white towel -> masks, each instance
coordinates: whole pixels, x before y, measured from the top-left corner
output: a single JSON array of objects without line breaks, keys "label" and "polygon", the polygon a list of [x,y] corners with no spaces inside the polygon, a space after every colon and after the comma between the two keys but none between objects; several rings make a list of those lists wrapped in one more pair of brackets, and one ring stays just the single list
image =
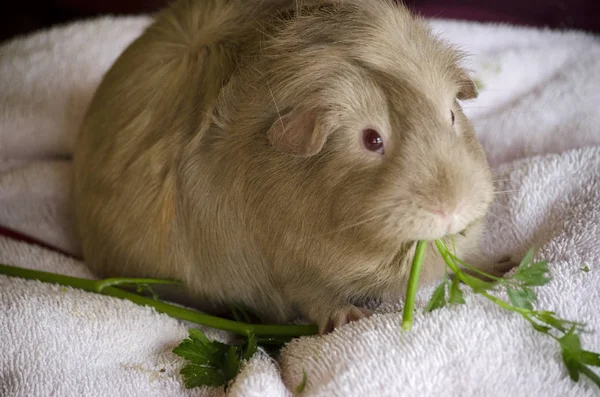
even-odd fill
[{"label": "white towel", "polygon": [[[475,125],[499,180],[500,192],[491,214],[486,246],[491,254],[523,254],[531,245],[539,249],[539,258],[549,259],[554,281],[538,290],[540,308],[556,310],[561,317],[583,321],[600,332],[600,212],[600,72],[600,40],[588,34],[433,20],[432,25],[452,42],[473,53],[470,65],[482,87],[479,99],[464,105]],[[399,303],[386,304],[374,317],[342,328],[326,336],[296,339],[284,350],[279,363],[260,353],[244,368],[227,394],[234,396],[291,396],[306,370],[305,396],[395,396],[400,395],[451,396],[593,396],[600,392],[586,381],[575,384],[567,376],[556,342],[536,332],[519,316],[504,312],[482,298],[467,294],[467,304],[422,315],[421,310],[432,288],[420,290],[413,330],[408,333],[400,331]],[[0,276],[0,396],[222,396],[224,390],[207,388],[185,391],[178,373],[184,362],[170,351],[186,336],[186,324],[129,302],[62,287]],[[140,18],[105,18],[64,26],[10,42],[0,47],[0,225],[15,229],[75,255],[79,249],[71,233],[69,196],[70,156],[78,123],[101,76],[126,45],[140,33],[150,19]],[[0,237],[0,262],[82,277],[93,277],[83,263],[36,246]],[[593,333],[582,336],[586,349],[600,351],[600,334]],[[225,338],[225,334],[208,330],[209,337]]]}]

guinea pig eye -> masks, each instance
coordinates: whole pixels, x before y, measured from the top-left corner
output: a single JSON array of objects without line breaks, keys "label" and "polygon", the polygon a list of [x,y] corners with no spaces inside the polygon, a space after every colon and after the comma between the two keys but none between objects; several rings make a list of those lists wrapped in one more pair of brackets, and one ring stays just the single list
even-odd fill
[{"label": "guinea pig eye", "polygon": [[454,111],[450,111],[451,115],[451,120],[453,126],[455,122],[455,116],[453,112]]},{"label": "guinea pig eye", "polygon": [[365,129],[362,133],[362,138],[364,146],[367,150],[375,152],[382,154],[384,153],[384,145],[383,140],[380,134],[376,130],[372,129]]}]

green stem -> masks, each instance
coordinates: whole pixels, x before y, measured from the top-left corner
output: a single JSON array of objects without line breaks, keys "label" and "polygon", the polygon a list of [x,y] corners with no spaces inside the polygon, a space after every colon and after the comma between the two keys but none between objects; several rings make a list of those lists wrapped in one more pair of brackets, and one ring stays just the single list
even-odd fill
[{"label": "green stem", "polygon": [[[474,277],[468,275],[461,271],[454,261],[453,256],[448,250],[446,246],[443,242],[436,240],[435,242],[440,254],[448,266],[459,278],[462,281],[473,288],[469,280]],[[525,316],[529,316],[531,314],[531,310],[515,307],[500,299],[484,291],[478,291],[478,293],[505,309],[510,311],[517,312]]]},{"label": "green stem", "polygon": [[[542,313],[532,311],[524,308],[516,307],[488,293],[484,290],[475,291],[498,305],[504,309],[521,314],[534,328],[535,330],[543,332],[561,344],[561,339],[546,331],[540,327],[546,327],[548,331],[551,329],[543,324],[547,324],[551,327],[564,333],[567,332],[562,325],[565,321],[555,319],[552,315],[545,318],[540,318]],[[465,265],[465,263],[456,257],[454,254],[450,253],[446,245],[443,241],[437,240],[435,242],[440,254],[448,266],[455,274],[462,281],[474,290],[476,289],[473,284],[476,278],[466,274],[460,270],[456,263]],[[586,365],[580,364],[577,368],[579,372],[585,375],[600,388],[600,376]],[[565,366],[569,367],[569,363],[565,362]],[[478,273],[489,276],[483,272]],[[538,321],[542,324],[538,324],[534,319]]]},{"label": "green stem", "polygon": [[600,376],[586,365],[580,365],[579,367],[579,371],[586,376],[599,387],[600,387]]},{"label": "green stem", "polygon": [[531,313],[531,310],[521,308],[514,306],[513,306],[502,300],[484,291],[481,291],[478,293],[500,306],[504,309],[522,314],[524,317],[528,317]]},{"label": "green stem", "polygon": [[403,330],[407,331],[411,329],[414,312],[414,307],[417,291],[419,284],[419,277],[424,256],[426,249],[426,241],[419,241],[416,246],[407,288],[405,303],[403,312],[402,327]]},{"label": "green stem", "polygon": [[316,325],[258,325],[243,323],[225,319],[158,301],[113,287],[103,286],[106,280],[92,280],[27,269],[0,264],[0,275],[4,275],[62,285],[76,288],[95,293],[128,300],[137,304],[149,306],[160,312],[175,318],[244,336],[253,333],[257,336],[287,336],[294,337],[318,334],[318,329]]},{"label": "green stem", "polygon": [[467,278],[465,274],[458,268],[454,262],[452,257],[445,244],[445,243],[440,240],[435,240],[435,243],[439,252],[446,264],[463,282],[467,283]]},{"label": "green stem", "polygon": [[485,277],[489,278],[493,280],[503,280],[503,278],[494,276],[478,269],[475,267],[461,260],[452,253],[449,253],[450,257],[456,262],[467,268],[475,273],[476,273],[484,277]]},{"label": "green stem", "polygon": [[462,281],[466,284],[472,287],[471,282],[470,284],[470,279],[476,279],[476,278],[465,273],[461,271],[459,267],[456,264],[454,260],[454,256],[450,253],[446,245],[443,241],[439,240],[435,240],[435,243],[439,252],[446,264],[455,274]]}]

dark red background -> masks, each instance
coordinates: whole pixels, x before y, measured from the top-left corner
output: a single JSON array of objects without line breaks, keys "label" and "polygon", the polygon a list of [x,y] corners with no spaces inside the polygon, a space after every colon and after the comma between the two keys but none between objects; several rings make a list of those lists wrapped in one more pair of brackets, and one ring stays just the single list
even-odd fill
[{"label": "dark red background", "polygon": [[[554,28],[569,28],[580,29],[598,33],[600,29],[600,0],[439,0],[405,0],[405,4],[425,16],[434,16],[446,18],[502,22],[534,26],[544,26]],[[17,1],[4,0],[0,6],[0,40],[60,23],[103,14],[132,14],[153,11],[166,4],[167,0],[42,0]]]}]

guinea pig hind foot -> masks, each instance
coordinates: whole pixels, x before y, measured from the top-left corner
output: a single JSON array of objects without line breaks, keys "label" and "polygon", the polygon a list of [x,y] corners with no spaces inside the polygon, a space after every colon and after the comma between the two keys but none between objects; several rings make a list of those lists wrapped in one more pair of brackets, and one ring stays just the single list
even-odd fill
[{"label": "guinea pig hind foot", "polygon": [[319,334],[324,335],[330,333],[335,329],[339,328],[349,323],[357,321],[364,318],[370,317],[373,313],[371,309],[357,307],[349,303],[348,305],[333,311],[328,315],[323,317],[318,321],[319,329]]},{"label": "guinea pig hind foot", "polygon": [[301,312],[304,317],[318,326],[319,334],[324,335],[329,333],[338,328],[355,321],[370,317],[374,313],[370,309],[352,304],[349,297],[330,293],[331,286],[321,285],[288,284],[284,290],[290,303]]}]

